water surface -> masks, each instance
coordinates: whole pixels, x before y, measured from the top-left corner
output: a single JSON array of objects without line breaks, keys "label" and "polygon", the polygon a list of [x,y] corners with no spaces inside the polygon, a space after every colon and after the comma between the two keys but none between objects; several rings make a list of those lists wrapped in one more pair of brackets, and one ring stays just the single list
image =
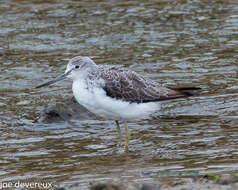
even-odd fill
[{"label": "water surface", "polygon": [[[186,1],[153,0],[139,1],[71,1],[56,0],[50,1],[2,0],[0,7],[0,79],[1,83],[0,98],[0,177],[2,181],[48,181],[56,183],[62,182],[69,183],[75,181],[82,183],[82,189],[87,187],[89,181],[114,180],[142,182],[143,181],[152,182],[157,180],[158,172],[166,170],[177,171],[197,171],[201,174],[234,172],[238,170],[238,130],[237,126],[238,94],[237,66],[238,50],[238,5],[235,0],[225,1],[208,0]],[[124,153],[123,147],[117,147],[117,135],[114,122],[93,120],[87,121],[73,121],[73,126],[66,122],[49,124],[40,124],[38,120],[42,112],[47,106],[62,102],[66,96],[71,95],[71,81],[66,81],[38,90],[31,88],[36,85],[51,78],[63,73],[68,59],[78,55],[84,55],[92,57],[97,64],[107,64],[122,65],[160,82],[172,85],[198,86],[204,89],[201,96],[187,99],[174,100],[163,103],[163,118],[129,124],[132,134],[129,154]]]}]

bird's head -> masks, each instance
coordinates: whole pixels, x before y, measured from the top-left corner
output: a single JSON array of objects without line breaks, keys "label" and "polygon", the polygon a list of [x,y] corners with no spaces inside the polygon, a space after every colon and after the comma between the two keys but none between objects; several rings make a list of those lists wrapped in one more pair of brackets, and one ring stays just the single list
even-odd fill
[{"label": "bird's head", "polygon": [[65,73],[67,76],[65,77],[72,79],[72,80],[76,80],[82,78],[86,75],[91,71],[93,71],[96,67],[96,65],[93,60],[92,61],[89,57],[83,56],[79,56],[72,58],[69,62],[66,69]]},{"label": "bird's head", "polygon": [[78,56],[69,60],[66,70],[64,74],[52,80],[37,86],[36,87],[36,88],[40,88],[57,82],[66,78],[69,78],[73,80],[73,81],[75,80],[82,79],[87,76],[89,72],[93,71],[98,66],[94,63],[95,62],[88,57],[84,56]]}]

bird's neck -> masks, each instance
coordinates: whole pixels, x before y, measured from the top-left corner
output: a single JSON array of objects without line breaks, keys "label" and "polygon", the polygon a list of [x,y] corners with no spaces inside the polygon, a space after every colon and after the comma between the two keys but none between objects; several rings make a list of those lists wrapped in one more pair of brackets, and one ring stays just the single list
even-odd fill
[{"label": "bird's neck", "polygon": [[86,73],[81,73],[78,75],[76,76],[78,77],[73,80],[73,84],[76,85],[85,86],[83,87],[88,88],[90,86],[96,85],[97,81],[95,81],[96,76],[95,75],[94,73],[88,72],[84,72]]},{"label": "bird's neck", "polygon": [[83,70],[80,72],[76,73],[76,74],[73,79],[73,81],[78,81],[78,80],[82,81],[83,80],[87,80],[93,71],[91,68],[89,69]]}]

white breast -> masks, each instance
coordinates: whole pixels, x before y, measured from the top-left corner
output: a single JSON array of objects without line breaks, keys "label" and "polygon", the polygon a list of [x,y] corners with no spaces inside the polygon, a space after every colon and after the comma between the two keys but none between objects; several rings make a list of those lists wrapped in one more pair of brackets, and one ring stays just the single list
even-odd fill
[{"label": "white breast", "polygon": [[73,93],[77,101],[84,106],[90,111],[95,114],[105,118],[105,119],[120,120],[130,121],[143,119],[147,118],[153,113],[159,110],[159,104],[157,103],[131,103],[123,101],[106,96],[106,93],[102,88],[98,87],[93,87],[93,89],[89,89],[85,81],[86,80],[78,80],[73,82],[73,86],[72,87]]}]

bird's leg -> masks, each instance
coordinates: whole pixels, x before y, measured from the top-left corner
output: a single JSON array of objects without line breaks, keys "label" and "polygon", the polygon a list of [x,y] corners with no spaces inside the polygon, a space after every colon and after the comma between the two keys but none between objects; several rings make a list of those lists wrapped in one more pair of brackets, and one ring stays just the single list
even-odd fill
[{"label": "bird's leg", "polygon": [[119,137],[119,143],[117,144],[121,144],[122,136],[120,126],[118,120],[114,121],[116,122],[116,126]]},{"label": "bird's leg", "polygon": [[130,138],[130,131],[128,127],[128,123],[126,122],[124,122],[124,126],[126,131],[126,137],[125,148],[127,152],[128,150],[128,146]]}]

